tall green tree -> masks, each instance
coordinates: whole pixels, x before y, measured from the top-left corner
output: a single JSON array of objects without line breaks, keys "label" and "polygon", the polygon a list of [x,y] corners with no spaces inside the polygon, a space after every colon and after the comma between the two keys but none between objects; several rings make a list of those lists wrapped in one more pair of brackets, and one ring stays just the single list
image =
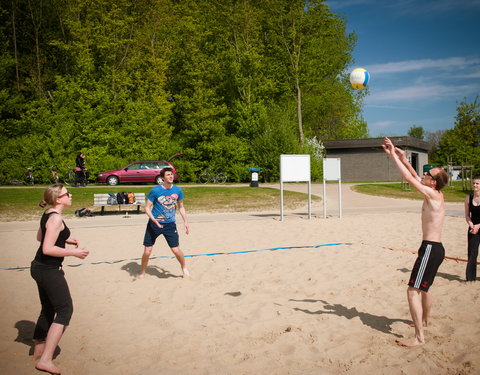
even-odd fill
[{"label": "tall green tree", "polygon": [[451,161],[455,165],[473,165],[477,168],[480,168],[480,103],[477,96],[474,101],[469,103],[465,100],[458,103],[454,129],[446,130],[440,140],[438,149],[433,156],[435,160],[443,164],[446,164]]}]

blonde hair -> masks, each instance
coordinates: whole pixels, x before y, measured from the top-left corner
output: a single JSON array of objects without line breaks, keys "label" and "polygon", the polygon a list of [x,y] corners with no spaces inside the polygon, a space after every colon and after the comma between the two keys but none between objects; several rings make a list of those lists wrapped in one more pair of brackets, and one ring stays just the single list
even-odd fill
[{"label": "blonde hair", "polygon": [[39,206],[43,208],[47,206],[47,204],[52,206],[55,205],[57,199],[61,194],[62,189],[64,188],[64,184],[55,184],[48,186],[44,191],[44,198],[40,203],[39,201]]}]

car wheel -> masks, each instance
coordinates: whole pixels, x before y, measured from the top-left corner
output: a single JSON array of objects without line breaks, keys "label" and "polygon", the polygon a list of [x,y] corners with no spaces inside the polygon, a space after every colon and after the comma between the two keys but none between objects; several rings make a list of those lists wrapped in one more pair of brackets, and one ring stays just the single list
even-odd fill
[{"label": "car wheel", "polygon": [[113,186],[113,185],[117,185],[119,182],[119,178],[116,176],[112,176],[114,175],[110,176],[109,176],[106,181],[107,181],[107,184]]},{"label": "car wheel", "polygon": [[163,182],[163,180],[159,175],[155,177],[155,182],[157,185],[161,185]]}]

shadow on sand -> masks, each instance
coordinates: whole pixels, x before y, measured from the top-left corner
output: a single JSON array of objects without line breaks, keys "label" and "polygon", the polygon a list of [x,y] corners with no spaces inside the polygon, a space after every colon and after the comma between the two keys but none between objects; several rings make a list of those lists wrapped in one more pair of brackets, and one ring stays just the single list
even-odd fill
[{"label": "shadow on sand", "polygon": [[[29,347],[29,356],[33,355],[34,349],[34,345],[33,336],[35,327],[35,323],[31,321],[25,320],[21,320],[15,323],[15,327],[18,331],[17,336],[14,341],[21,343]],[[53,358],[54,359],[59,355],[61,351],[60,347],[57,347],[54,353]]]},{"label": "shadow on sand", "polygon": [[300,308],[294,308],[295,311],[299,311],[308,314],[331,314],[351,319],[358,317],[364,325],[384,333],[392,335],[396,337],[402,337],[404,336],[393,333],[391,325],[396,322],[402,322],[400,323],[411,324],[410,320],[388,318],[384,316],[380,316],[358,311],[355,307],[349,308],[340,304],[330,304],[326,301],[313,299],[307,299],[299,300],[291,299],[288,301],[298,302],[317,303],[319,302],[323,304],[323,310],[318,310],[314,311]]},{"label": "shadow on sand", "polygon": [[[147,266],[146,274],[157,277],[162,279],[171,278],[171,277],[176,278],[181,278],[184,276],[175,275],[164,269],[157,266]],[[137,277],[140,273],[141,265],[136,262],[132,262],[122,265],[121,270],[127,271],[131,277]]]}]

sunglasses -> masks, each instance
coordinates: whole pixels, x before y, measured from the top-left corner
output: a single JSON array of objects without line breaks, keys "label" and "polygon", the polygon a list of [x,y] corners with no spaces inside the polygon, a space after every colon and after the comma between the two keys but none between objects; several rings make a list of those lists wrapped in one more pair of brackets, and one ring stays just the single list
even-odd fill
[{"label": "sunglasses", "polygon": [[60,198],[61,198],[65,196],[71,197],[73,195],[71,193],[67,192],[63,194],[57,197]]},{"label": "sunglasses", "polygon": [[429,176],[434,180],[437,181],[436,176],[435,174],[435,176],[430,173],[430,170],[424,173]]}]

